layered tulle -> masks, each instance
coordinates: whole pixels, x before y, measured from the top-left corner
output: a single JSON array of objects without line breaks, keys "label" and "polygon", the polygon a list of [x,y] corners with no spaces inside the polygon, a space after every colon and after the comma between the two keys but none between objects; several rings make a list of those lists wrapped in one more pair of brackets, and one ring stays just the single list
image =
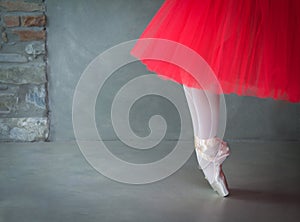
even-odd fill
[{"label": "layered tulle", "polygon": [[[222,88],[221,92],[260,97],[286,100],[294,102],[300,102],[300,0],[168,0],[162,5],[139,39],[150,38],[159,38],[173,41],[185,45],[201,56],[211,67]],[[148,69],[155,72],[164,79],[169,79],[188,86],[205,89],[210,87],[209,84],[199,84],[189,72],[174,64],[164,61],[152,60],[153,53],[172,54],[176,57],[177,50],[169,51],[154,41],[149,44],[138,41],[131,53],[142,61]],[[184,57],[189,62],[194,62],[188,57]],[[201,71],[195,74],[202,75]]]}]

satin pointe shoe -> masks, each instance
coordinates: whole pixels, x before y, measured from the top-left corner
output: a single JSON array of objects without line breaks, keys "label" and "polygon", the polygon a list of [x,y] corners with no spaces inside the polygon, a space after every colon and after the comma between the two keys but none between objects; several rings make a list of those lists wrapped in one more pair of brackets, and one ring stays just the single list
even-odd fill
[{"label": "satin pointe shoe", "polygon": [[229,156],[230,152],[227,143],[216,137],[208,139],[201,139],[195,135],[195,149],[199,167],[203,172],[205,176],[212,188],[221,196],[225,197],[229,195],[228,185],[224,174],[222,170],[222,164],[227,157]]}]

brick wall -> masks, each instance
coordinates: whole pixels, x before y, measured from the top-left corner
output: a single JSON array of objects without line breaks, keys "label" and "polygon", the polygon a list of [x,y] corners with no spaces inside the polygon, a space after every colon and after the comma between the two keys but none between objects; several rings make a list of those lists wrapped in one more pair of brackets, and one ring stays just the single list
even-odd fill
[{"label": "brick wall", "polygon": [[48,107],[47,104],[47,72],[46,27],[45,4],[43,0],[0,0],[0,29],[1,35],[0,40],[0,141],[42,141],[47,140],[49,132]]}]

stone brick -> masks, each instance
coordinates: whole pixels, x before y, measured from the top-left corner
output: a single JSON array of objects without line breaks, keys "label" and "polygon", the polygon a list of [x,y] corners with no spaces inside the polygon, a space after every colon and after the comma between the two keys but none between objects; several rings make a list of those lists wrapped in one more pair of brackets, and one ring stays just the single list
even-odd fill
[{"label": "stone brick", "polygon": [[6,30],[7,37],[7,41],[8,45],[7,43],[8,46],[12,46],[19,42],[20,42],[20,40],[19,35],[13,32],[12,32],[11,28],[10,30]]},{"label": "stone brick", "polygon": [[[28,44],[36,42],[40,42],[40,41],[27,42],[22,42],[18,41],[19,37],[15,34],[13,34],[16,38],[16,42],[12,44],[4,44],[2,50],[0,51],[1,53],[14,54],[18,54],[23,55],[27,57],[27,53],[26,53],[25,49]],[[41,41],[42,42],[44,42],[45,41]],[[8,37],[10,37],[9,35]]]},{"label": "stone brick", "polygon": [[1,65],[0,72],[0,81],[1,83],[20,84],[38,84],[45,83],[46,81],[46,73],[45,64],[34,64],[30,63],[32,64],[17,65],[13,65],[5,64]]},{"label": "stone brick", "polygon": [[22,0],[26,2],[37,3],[41,3],[45,1],[46,0]]},{"label": "stone brick", "polygon": [[49,125],[48,118],[46,117],[35,117],[33,118],[1,118],[0,121],[0,141],[26,141],[30,142],[37,141],[44,141],[48,138],[49,132]]},{"label": "stone brick", "polygon": [[8,43],[7,33],[5,32],[3,32],[1,33],[2,41],[6,43],[7,41]]},{"label": "stone brick", "polygon": [[41,27],[46,25],[46,19],[45,15],[37,15],[33,16],[22,16],[21,19],[21,25],[24,26],[30,27],[32,26],[36,26]]},{"label": "stone brick", "polygon": [[0,92],[8,89],[8,86],[6,85],[0,84]]},{"label": "stone brick", "polygon": [[46,90],[46,84],[35,85],[33,84],[24,84],[20,85],[8,84],[0,84],[3,87],[7,87],[6,89],[0,90],[0,118],[9,118],[30,117],[34,117],[36,116],[43,117],[47,116],[46,95],[47,97]]},{"label": "stone brick", "polygon": [[2,62],[19,63],[24,63],[28,61],[26,57],[22,55],[14,53],[0,53],[0,63]]},{"label": "stone brick", "polygon": [[0,49],[1,47],[0,56],[0,141],[43,141],[47,140],[49,132],[49,126],[47,100],[46,55],[46,32],[45,25],[46,27],[45,5],[44,0],[0,0]]},{"label": "stone brick", "polygon": [[16,92],[11,92],[7,90],[3,92],[1,89],[0,94],[0,117],[4,117],[12,112],[13,108],[17,104],[18,100],[17,95],[16,97]]},{"label": "stone brick", "polygon": [[40,86],[33,86],[30,88],[29,89],[25,96],[25,99],[26,103],[29,103],[38,108],[42,109],[46,109],[46,91],[44,85]]},{"label": "stone brick", "polygon": [[1,1],[0,3],[0,7],[9,12],[18,11],[32,12],[35,11],[44,11],[45,9],[44,5],[41,3],[33,3],[18,1],[14,2],[10,1]]},{"label": "stone brick", "polygon": [[19,16],[4,16],[4,18],[3,19],[6,26],[7,27],[15,27],[20,25],[20,21]]},{"label": "stone brick", "polygon": [[19,37],[20,41],[26,41],[41,40],[45,40],[46,36],[46,34],[45,30],[36,31],[34,30],[14,30],[13,33],[17,34]]},{"label": "stone brick", "polygon": [[38,55],[44,54],[46,53],[45,44],[46,43],[40,42],[32,42],[34,43],[29,43],[25,48],[25,52],[29,55],[33,55],[35,57]]},{"label": "stone brick", "polygon": [[4,117],[10,114],[16,105],[18,101],[18,96],[17,96],[19,89],[19,87],[17,86],[11,86],[3,84],[0,84],[0,117]]}]

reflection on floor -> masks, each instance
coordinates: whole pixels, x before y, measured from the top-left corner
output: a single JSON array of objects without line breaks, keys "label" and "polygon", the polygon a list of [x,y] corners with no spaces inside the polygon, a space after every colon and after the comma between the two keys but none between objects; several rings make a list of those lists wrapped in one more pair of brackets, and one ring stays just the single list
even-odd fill
[{"label": "reflection on floor", "polygon": [[[64,221],[80,222],[99,221],[166,221],[170,222],[181,221],[281,221],[298,221],[300,217],[300,142],[278,143],[230,142],[232,155],[225,161],[224,168],[231,191],[231,195],[227,198],[218,197],[209,187],[202,174],[197,168],[195,154],[191,156],[187,163],[177,172],[163,180],[145,185],[134,185],[119,183],[105,177],[87,163],[75,142],[55,142],[51,143],[0,143],[0,222],[35,221],[43,222]],[[122,143],[115,141],[107,141],[108,147],[119,147],[119,158],[125,157],[126,153],[122,149]],[[164,142],[164,146],[168,147],[172,143]],[[159,150],[156,156],[159,160]]]}]

